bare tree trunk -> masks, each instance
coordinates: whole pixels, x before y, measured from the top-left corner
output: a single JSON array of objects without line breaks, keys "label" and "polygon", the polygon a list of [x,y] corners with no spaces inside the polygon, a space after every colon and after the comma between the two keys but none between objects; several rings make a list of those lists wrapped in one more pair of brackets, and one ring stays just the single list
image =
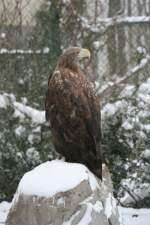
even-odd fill
[{"label": "bare tree trunk", "polygon": [[[116,43],[116,27],[112,26],[114,27],[110,27],[108,31],[107,44],[108,53],[109,69],[109,76],[111,76],[111,75],[116,73],[117,67],[117,60]],[[109,0],[109,9],[108,16],[111,17],[115,16],[116,14],[116,10],[117,12],[118,8],[117,0]]]},{"label": "bare tree trunk", "polygon": [[108,53],[109,69],[109,76],[111,76],[111,75],[116,73],[117,63],[117,59],[116,44],[116,38],[115,33],[116,35],[115,27],[110,27],[108,31],[107,44]]},{"label": "bare tree trunk", "polygon": [[126,72],[127,68],[126,58],[126,54],[124,50],[125,49],[126,39],[125,32],[124,28],[125,30],[124,26],[120,25],[117,26],[118,39],[117,52],[118,50],[117,59],[117,73],[119,76],[123,76]]},{"label": "bare tree trunk", "polygon": [[[120,75],[124,74],[126,71],[126,59],[124,51],[125,43],[125,36],[124,27],[120,26],[112,26],[114,27],[110,27],[108,31],[107,46],[108,52],[109,70],[109,75],[112,75],[117,73]],[[117,16],[118,13],[121,9],[121,0],[109,0],[109,17],[112,17]]]},{"label": "bare tree trunk", "polygon": [[141,16],[142,14],[142,4],[144,3],[141,4],[140,0],[137,0],[138,13],[138,16]]},{"label": "bare tree trunk", "polygon": [[[146,48],[149,53],[150,49],[150,24],[146,24],[143,26],[144,34],[144,43]],[[146,1],[143,3],[144,10],[144,14],[145,16],[149,16],[150,14],[150,0]]]},{"label": "bare tree trunk", "polygon": [[128,7],[128,16],[131,16],[132,14],[131,1],[132,0],[128,0],[128,5],[127,3]]},{"label": "bare tree trunk", "polygon": [[[127,30],[128,28],[128,46],[129,44],[128,48],[130,48],[128,50],[129,54],[129,58],[133,57],[132,56],[132,51],[131,53],[130,49],[132,49],[133,45],[132,41],[133,39],[132,31],[132,27],[128,27]],[[128,14],[127,14],[130,18],[132,15],[132,11],[131,0],[128,0]]]}]

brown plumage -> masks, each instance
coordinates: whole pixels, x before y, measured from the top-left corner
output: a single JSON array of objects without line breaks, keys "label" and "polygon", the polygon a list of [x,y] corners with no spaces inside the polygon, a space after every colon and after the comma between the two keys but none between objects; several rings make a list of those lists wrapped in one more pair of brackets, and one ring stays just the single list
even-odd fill
[{"label": "brown plumage", "polygon": [[46,96],[45,109],[46,107],[46,119],[49,121],[52,133],[53,139],[54,144],[56,151],[65,156],[66,161],[71,162],[83,163],[96,175],[102,180],[102,161],[100,145],[101,138],[100,119],[100,107],[99,98],[95,96],[93,88],[91,83],[87,80],[85,76],[79,67],[78,62],[81,58],[90,57],[89,50],[76,47],[73,47],[66,50],[64,54],[59,57],[56,68],[52,74],[49,78],[48,85],[48,90]]}]

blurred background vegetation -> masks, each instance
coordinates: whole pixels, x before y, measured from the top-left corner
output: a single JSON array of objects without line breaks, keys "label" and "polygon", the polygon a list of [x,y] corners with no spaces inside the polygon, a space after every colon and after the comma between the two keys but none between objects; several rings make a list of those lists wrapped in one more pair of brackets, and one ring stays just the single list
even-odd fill
[{"label": "blurred background vegetation", "polygon": [[89,79],[94,82],[97,92],[101,96],[102,114],[102,125],[103,135],[102,146],[107,163],[111,171],[114,185],[114,192],[120,204],[138,207],[145,207],[150,206],[150,187],[149,183],[150,179],[150,110],[150,71],[150,0],[85,0],[81,1],[77,0],[28,0],[1,0],[0,5],[0,200],[11,200],[21,177],[27,171],[44,161],[58,157],[51,142],[51,134],[43,119],[44,101],[48,77],[54,68],[58,57],[65,48],[71,46],[82,46],[90,49],[92,53],[92,59],[89,65],[84,68]]}]

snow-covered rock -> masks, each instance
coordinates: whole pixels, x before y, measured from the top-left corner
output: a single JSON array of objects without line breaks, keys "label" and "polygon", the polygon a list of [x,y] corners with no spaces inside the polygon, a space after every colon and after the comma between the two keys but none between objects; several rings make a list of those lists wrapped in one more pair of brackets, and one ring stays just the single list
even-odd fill
[{"label": "snow-covered rock", "polygon": [[119,215],[115,200],[112,194],[112,188],[110,176],[108,169],[104,166],[103,172],[104,181],[101,183],[84,165],[75,163],[69,163],[58,160],[56,160],[49,162],[45,162],[31,171],[25,174],[21,180],[13,200],[11,208],[6,221],[6,225],[56,225],[110,225],[119,225]]}]

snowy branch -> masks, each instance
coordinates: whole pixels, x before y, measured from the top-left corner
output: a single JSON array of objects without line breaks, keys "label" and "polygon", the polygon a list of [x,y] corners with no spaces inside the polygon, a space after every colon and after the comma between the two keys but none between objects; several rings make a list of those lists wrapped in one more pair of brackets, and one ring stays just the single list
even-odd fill
[{"label": "snowy branch", "polygon": [[124,189],[126,193],[125,196],[120,199],[120,201],[122,205],[127,204],[129,205],[133,203],[131,202],[135,202],[136,207],[141,208],[142,208],[142,200],[143,202],[145,198],[149,197],[150,190],[150,186],[148,183],[147,185],[143,183],[143,184],[140,185],[139,188],[134,188],[136,189],[132,190],[127,186],[125,185],[121,185],[123,189]]},{"label": "snowy branch", "polygon": [[96,24],[90,24],[87,18],[83,17],[81,17],[79,18],[81,22],[83,28],[90,31],[91,32],[97,34],[104,34],[106,32],[108,28],[115,25],[124,24],[137,24],[146,23],[150,23],[150,16],[138,16],[126,17],[120,16],[116,16],[114,17],[102,18],[98,18]]},{"label": "snowy branch", "polygon": [[142,62],[130,70],[128,71],[126,75],[120,78],[119,78],[114,82],[109,82],[101,87],[100,89],[98,88],[97,87],[97,92],[102,98],[105,95],[110,94],[112,91],[112,89],[120,85],[120,84],[124,84],[128,81],[127,80],[134,76],[147,65],[150,61],[150,55],[148,55],[140,61]]},{"label": "snowy branch", "polygon": [[20,113],[29,117],[30,119],[31,117],[32,122],[38,124],[43,124],[45,121],[45,113],[44,111],[40,111],[31,107],[27,106],[22,103],[21,103],[14,101],[13,104],[15,109],[19,111],[19,113]]},{"label": "snowy branch", "polygon": [[28,49],[29,50],[17,49],[12,49],[10,50],[5,48],[1,48],[0,51],[0,55],[3,54],[11,54],[9,55],[18,54],[48,54],[50,51],[48,47],[44,47],[46,48],[36,50]]},{"label": "snowy branch", "polygon": [[13,94],[9,94],[5,93],[4,94],[0,94],[0,108],[5,108],[5,109],[10,105],[12,105],[14,109],[14,117],[19,117],[20,119],[24,119],[25,116],[30,118],[31,119],[33,123],[37,124],[41,124],[45,123],[45,111],[42,111],[35,109],[20,102],[17,102],[15,96]]},{"label": "snowy branch", "polygon": [[101,23],[105,24],[107,26],[111,26],[124,23],[124,24],[128,24],[131,23],[129,24],[142,23],[149,23],[150,21],[150,16],[144,16],[128,17],[116,16],[118,17],[109,18],[105,18],[103,19],[99,18],[98,22]]}]

